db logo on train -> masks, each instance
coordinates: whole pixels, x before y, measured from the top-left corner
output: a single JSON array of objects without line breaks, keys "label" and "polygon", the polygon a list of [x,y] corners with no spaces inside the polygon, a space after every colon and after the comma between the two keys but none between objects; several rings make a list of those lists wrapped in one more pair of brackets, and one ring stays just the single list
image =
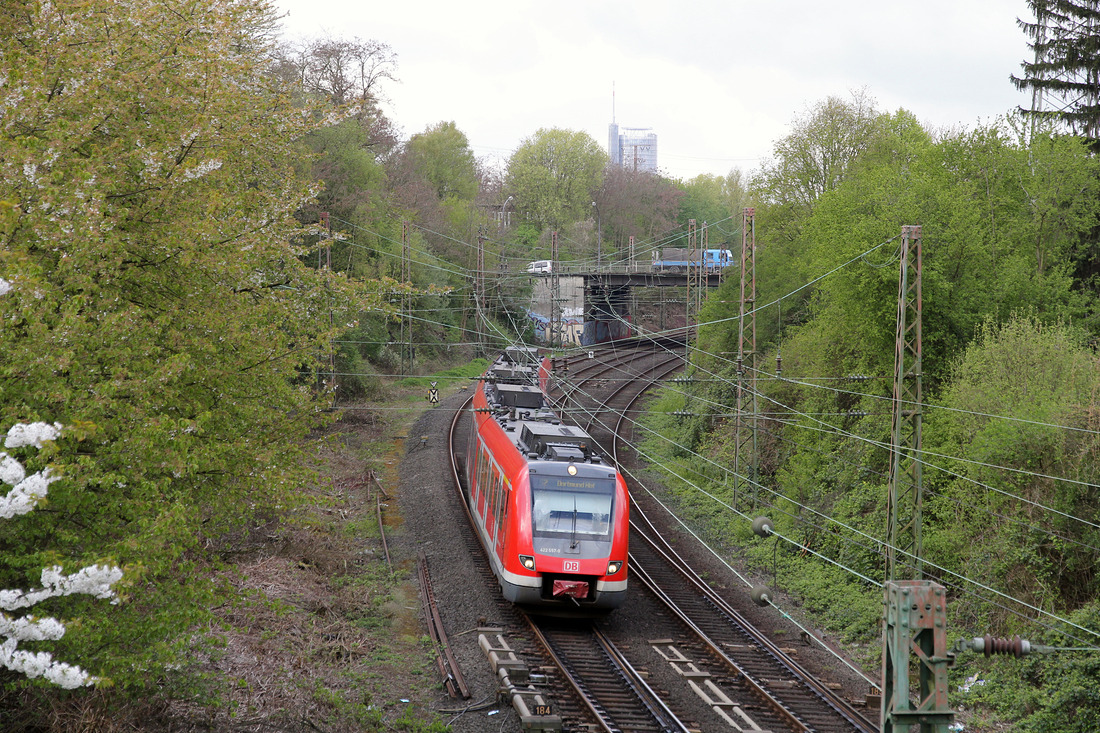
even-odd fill
[{"label": "db logo on train", "polygon": [[577,561],[565,561],[563,564],[563,572],[580,572],[580,563]]}]

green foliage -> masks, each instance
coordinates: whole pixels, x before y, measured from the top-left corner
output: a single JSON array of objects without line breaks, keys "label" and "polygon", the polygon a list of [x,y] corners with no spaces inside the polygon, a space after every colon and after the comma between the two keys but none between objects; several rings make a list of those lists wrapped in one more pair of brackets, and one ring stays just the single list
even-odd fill
[{"label": "green foliage", "polygon": [[529,212],[542,227],[556,228],[570,222],[588,218],[591,213],[591,203],[602,182],[607,156],[598,143],[586,133],[554,128],[539,130],[520,145],[509,160],[505,188],[515,196],[517,209]]},{"label": "green foliage", "polygon": [[466,364],[445,370],[437,374],[420,377],[411,377],[400,380],[398,384],[408,387],[428,387],[433,381],[443,384],[455,383],[474,379],[484,374],[489,365],[488,359],[477,358]]},{"label": "green foliage", "polygon": [[[1015,118],[935,137],[905,110],[886,115],[837,106],[833,100],[802,121],[754,181],[757,241],[757,344],[755,364],[761,424],[757,439],[759,473],[754,512],[767,512],[791,544],[753,543],[725,503],[748,514],[754,499],[722,489],[700,455],[732,468],[737,437],[730,419],[701,425],[689,416],[671,414],[707,399],[712,413],[735,405],[737,376],[728,361],[739,349],[736,282],[728,282],[706,302],[693,366],[716,381],[690,385],[690,394],[663,395],[646,424],[669,435],[669,444],[651,437],[646,445],[673,474],[674,494],[703,536],[748,538],[745,556],[816,612],[821,624],[854,638],[875,638],[881,595],[871,587],[883,574],[880,546],[886,532],[886,504],[898,280],[898,241],[902,224],[921,224],[923,245],[922,356],[924,400],[944,409],[924,410],[924,551],[936,575],[952,586],[952,627],[972,633],[1033,634],[1034,626],[954,578],[959,573],[1057,615],[1089,613],[1097,595],[1100,535],[1091,524],[1100,511],[1096,394],[1100,393],[1096,363],[1095,229],[1100,218],[1100,163],[1077,138],[1021,135]],[[988,715],[1020,720],[1020,730],[1054,731],[1058,720],[1081,719],[1080,731],[1097,727],[1094,718],[1081,711],[1095,705],[1096,666],[1068,655],[1059,662],[1030,661],[995,677],[991,664],[979,668],[989,683],[963,696]],[[1038,692],[1012,682],[1013,674],[1030,674]],[[772,378],[773,356],[783,353],[782,379]],[[813,557],[817,552],[869,581]],[[982,730],[1004,729],[978,720],[966,723]],[[1073,633],[1090,645],[1095,639],[1079,629]],[[741,466],[750,462],[742,442]]]},{"label": "green foliage", "polygon": [[377,192],[381,189],[385,173],[374,149],[376,132],[369,117],[356,116],[343,120],[335,125],[312,131],[304,140],[313,154],[312,177],[325,183],[316,203],[306,208],[301,212],[312,223],[317,221],[318,212],[325,211],[332,217],[357,224],[370,223],[381,203],[377,199]]},{"label": "green foliage", "polygon": [[[943,376],[951,355],[972,338],[978,325],[989,313],[1002,320],[1018,307],[1035,307],[1043,318],[1083,317],[1093,309],[1074,289],[1066,260],[1067,246],[1095,221],[1100,208],[1090,186],[1100,179],[1096,165],[1080,145],[1071,140],[1043,140],[1027,150],[1015,147],[1001,126],[982,129],[935,143],[910,114],[900,113],[882,121],[878,139],[850,169],[844,182],[823,196],[803,227],[804,272],[824,273],[850,263],[815,286],[815,328],[825,325],[841,337],[836,350],[854,355],[843,359],[844,369],[887,374],[892,366],[897,274],[891,258],[897,245],[886,245],[856,261],[852,259],[876,245],[898,237],[900,223],[921,221],[924,240],[924,337],[925,375],[933,384]],[[822,355],[835,365],[838,354]]]},{"label": "green foliage", "polygon": [[[1100,445],[1090,431],[1095,429],[1096,396],[1100,383],[1094,355],[1083,342],[1081,334],[1063,326],[1045,326],[1034,318],[1018,317],[1000,327],[988,323],[957,363],[940,409],[927,422],[926,439],[935,453],[966,457],[972,462],[951,467],[956,477],[940,474],[929,476],[935,498],[928,513],[930,557],[951,567],[982,567],[985,581],[1030,603],[1071,608],[1096,596],[1100,589],[1095,569],[1100,558],[1095,550],[1100,534],[1089,525],[1070,517],[1094,518],[1100,508],[1094,457]],[[1014,628],[997,610],[974,604],[964,612],[981,623],[995,622],[998,631]],[[1008,495],[1052,507],[1066,516],[1051,515]],[[1075,483],[1054,482],[1045,475],[1065,476]]]},{"label": "green foliage", "polygon": [[832,97],[817,103],[794,121],[792,132],[775,144],[771,158],[764,162],[752,182],[753,197],[764,206],[758,211],[760,229],[779,239],[792,240],[800,234],[802,225],[813,212],[819,199],[844,181],[851,165],[872,143],[879,133],[880,115],[875,108],[875,102],[863,91],[856,91],[847,99]]},{"label": "green foliage", "polygon": [[67,598],[59,613],[84,618],[59,645],[60,654],[125,687],[154,687],[193,651],[187,630],[206,624],[214,587],[202,578],[216,554],[272,507],[288,507],[311,474],[304,450],[309,431],[323,422],[326,398],[296,383],[335,334],[325,316],[334,301],[336,324],[379,301],[360,287],[301,265],[302,251],[288,244],[299,232],[292,214],[311,197],[310,183],[297,171],[303,150],[295,141],[317,126],[313,116],[293,107],[265,70],[270,8],[259,0],[212,5],[105,1],[32,5],[0,14],[0,49],[7,87],[21,99],[4,114],[0,151],[0,200],[16,202],[19,213],[0,251],[0,274],[15,285],[0,301],[0,422],[46,420],[67,426],[61,441],[38,458],[62,472],[42,509],[0,528],[0,588],[34,585],[37,568],[56,562],[69,567],[105,561],[125,568],[118,607]]},{"label": "green foliage", "polygon": [[[681,204],[680,224],[686,226],[688,219],[695,219],[700,226],[704,223],[726,222],[725,228],[740,227],[740,210],[734,211],[731,207],[731,201],[733,197],[727,188],[728,178],[704,174],[696,177],[680,185],[685,194]],[[728,221],[736,218],[736,222]]]},{"label": "green foliage", "polygon": [[439,199],[445,201],[450,198],[459,201],[472,201],[478,192],[479,184],[477,165],[466,135],[452,122],[439,122],[413,137],[408,141],[408,149],[415,168],[432,184]]}]

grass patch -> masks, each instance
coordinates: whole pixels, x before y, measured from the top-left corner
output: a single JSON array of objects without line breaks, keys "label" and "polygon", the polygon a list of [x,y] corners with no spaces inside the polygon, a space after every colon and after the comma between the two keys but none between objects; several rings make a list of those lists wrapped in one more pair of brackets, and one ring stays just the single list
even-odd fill
[{"label": "grass patch", "polygon": [[426,389],[430,388],[432,382],[436,382],[437,386],[441,388],[447,387],[475,379],[483,374],[489,366],[488,359],[478,358],[468,363],[450,368],[432,375],[410,377],[400,380],[395,384],[402,388],[414,388],[421,387]]}]

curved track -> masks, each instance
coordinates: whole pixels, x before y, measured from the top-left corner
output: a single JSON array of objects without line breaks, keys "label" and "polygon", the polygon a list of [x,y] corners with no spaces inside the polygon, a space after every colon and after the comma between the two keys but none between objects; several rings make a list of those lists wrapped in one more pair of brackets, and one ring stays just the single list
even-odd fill
[{"label": "curved track", "polygon": [[[768,724],[796,731],[857,731],[868,733],[879,730],[874,722],[799,665],[708,586],[666,542],[636,501],[632,509],[632,540],[629,566],[633,579],[640,580],[696,640],[708,660],[730,679],[735,688],[757,700],[770,714]],[[607,396],[593,394],[576,387],[564,396],[589,414],[588,430],[619,464],[618,448],[628,412],[651,385],[644,383],[622,383]],[[638,361],[619,357],[606,363],[604,371],[590,366],[581,383],[596,384],[609,373],[617,377],[632,371],[623,365]],[[658,357],[655,364],[643,370],[660,380],[677,369],[667,357]],[[605,416],[608,411],[615,413],[613,421]]]},{"label": "curved track", "polygon": [[[669,662],[730,730],[873,732],[879,726],[807,671],[747,621],[731,604],[710,588],[666,542],[635,500],[630,517],[633,538],[628,566],[634,592],[644,592],[668,610],[667,640],[624,639],[627,646],[650,644]],[[586,621],[565,627],[552,620],[524,615],[529,631],[559,671],[551,676],[559,682],[553,693],[561,702],[566,729],[596,729],[608,731],[679,731],[712,727],[681,722],[686,707],[673,694],[655,692],[611,639],[602,634],[599,622]],[[650,349],[606,349],[596,358],[572,359],[566,369],[560,363],[555,393],[559,409],[588,431],[618,465],[619,438],[635,405],[650,387],[682,367],[682,356],[666,345]],[[457,488],[460,474],[454,449],[452,464]],[[452,435],[462,413],[460,409],[452,425]]]}]

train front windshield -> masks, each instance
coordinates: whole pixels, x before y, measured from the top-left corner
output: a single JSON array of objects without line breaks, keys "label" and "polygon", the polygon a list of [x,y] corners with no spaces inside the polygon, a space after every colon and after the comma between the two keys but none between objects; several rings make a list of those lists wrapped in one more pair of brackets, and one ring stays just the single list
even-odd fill
[{"label": "train front windshield", "polygon": [[558,538],[574,541],[581,540],[610,540],[610,533],[615,483],[614,479],[536,475],[532,474],[530,478],[533,501],[533,532],[535,536],[549,539]]}]

